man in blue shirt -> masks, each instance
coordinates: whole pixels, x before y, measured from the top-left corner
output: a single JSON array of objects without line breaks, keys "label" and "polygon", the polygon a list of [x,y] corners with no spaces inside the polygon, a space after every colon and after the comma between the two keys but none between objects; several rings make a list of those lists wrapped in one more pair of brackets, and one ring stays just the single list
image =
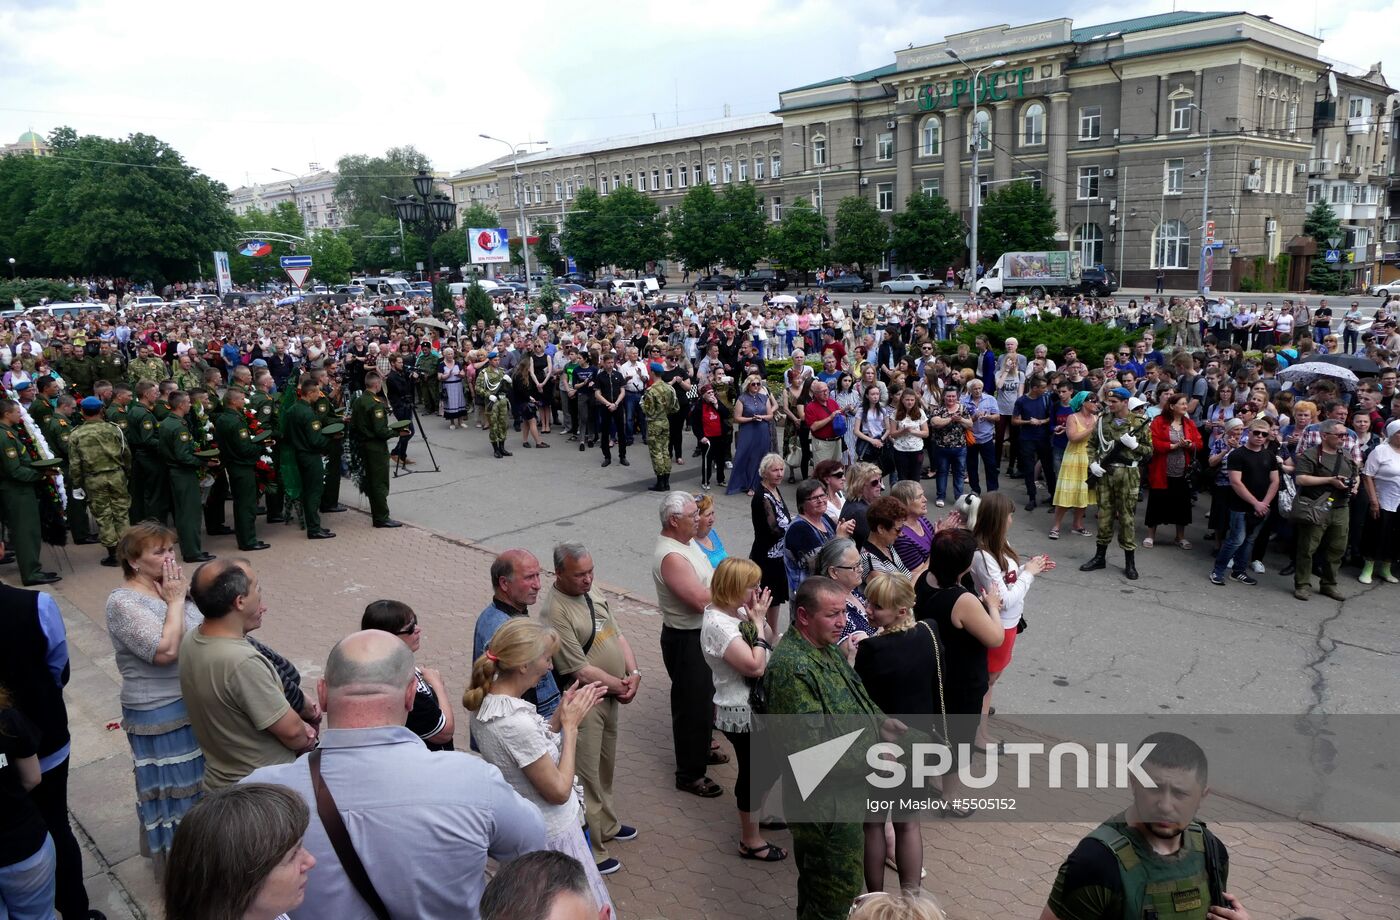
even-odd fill
[{"label": "man in blue shirt", "polygon": [[[476,620],[473,641],[473,662],[485,654],[493,635],[499,627],[513,617],[528,616],[528,607],[536,602],[541,586],[539,561],[525,549],[510,549],[501,553],[489,568],[494,591],[492,602],[486,606]],[[552,716],[560,701],[560,694],[551,671],[542,676],[535,688],[525,693],[523,699],[535,706],[540,716],[547,720]]]},{"label": "man in blue shirt", "polygon": [[1028,379],[1025,393],[1014,403],[1012,423],[1019,430],[1020,459],[1027,489],[1028,501],[1024,509],[1031,512],[1037,507],[1036,494],[1036,462],[1040,462],[1048,490],[1053,498],[1056,471],[1051,444],[1051,428],[1053,420],[1052,401],[1046,390],[1046,379],[1037,373]]}]

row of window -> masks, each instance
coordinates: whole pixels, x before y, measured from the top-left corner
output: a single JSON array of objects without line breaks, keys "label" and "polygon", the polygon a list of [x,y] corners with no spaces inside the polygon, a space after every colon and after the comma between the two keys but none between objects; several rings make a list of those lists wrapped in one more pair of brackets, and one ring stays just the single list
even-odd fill
[{"label": "row of window", "polygon": [[[599,193],[605,195],[622,187],[634,188],[639,191],[660,191],[686,188],[692,185],[743,182],[750,181],[750,160],[741,157],[737,162],[726,159],[717,165],[713,160],[706,164],[679,164],[674,167],[654,168],[648,172],[619,172],[610,176],[598,175],[596,179]],[[782,177],[781,156],[775,154],[767,158],[757,157],[752,162],[752,180],[762,181],[769,177],[776,180]],[[585,181],[582,177],[567,176],[561,181],[553,181],[553,196],[550,203],[572,200]],[[546,185],[525,183],[522,187],[525,205],[547,203],[545,195],[547,189]],[[521,192],[517,191],[513,196],[513,203],[518,205]]]},{"label": "row of window", "polygon": [[1377,187],[1366,184],[1333,183],[1327,186],[1319,184],[1309,184],[1307,195],[1308,205],[1325,200],[1332,204],[1352,204],[1367,205],[1378,204],[1380,200],[1380,191]]}]

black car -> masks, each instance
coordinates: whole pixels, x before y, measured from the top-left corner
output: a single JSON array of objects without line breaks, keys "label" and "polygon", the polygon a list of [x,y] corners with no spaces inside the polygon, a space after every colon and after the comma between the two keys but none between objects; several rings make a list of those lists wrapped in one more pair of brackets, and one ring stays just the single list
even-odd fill
[{"label": "black car", "polygon": [[587,274],[582,272],[575,271],[569,272],[562,276],[562,281],[565,282],[584,286],[588,286],[591,280]]},{"label": "black car", "polygon": [[590,286],[595,289],[607,291],[611,289],[612,283],[614,276],[610,275],[601,275],[590,281]]},{"label": "black car", "polygon": [[586,291],[586,288],[579,284],[567,283],[560,283],[555,285],[558,293],[564,296],[576,296]]},{"label": "black car", "polygon": [[715,274],[701,277],[694,285],[695,290],[734,290],[737,286],[737,281],[734,276],[726,274]]},{"label": "black car", "polygon": [[1101,267],[1088,267],[1083,269],[1078,290],[1081,293],[1097,296],[1107,296],[1119,289],[1119,281],[1115,273],[1105,268]]},{"label": "black car", "polygon": [[872,287],[871,282],[862,276],[853,274],[843,276],[828,280],[822,285],[823,289],[829,292],[859,293],[871,291]]},{"label": "black car", "polygon": [[755,290],[784,291],[790,283],[784,269],[759,269],[736,278],[738,290],[743,291]]}]

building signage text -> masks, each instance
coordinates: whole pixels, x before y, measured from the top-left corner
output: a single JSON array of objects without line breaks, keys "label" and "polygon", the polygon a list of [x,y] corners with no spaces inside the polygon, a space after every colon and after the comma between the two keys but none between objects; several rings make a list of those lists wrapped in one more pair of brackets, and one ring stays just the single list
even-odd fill
[{"label": "building signage text", "polygon": [[[976,104],[1007,100],[1013,93],[1018,99],[1025,96],[1025,81],[1034,76],[1034,67],[1024,67],[982,74],[976,80]],[[968,78],[955,78],[950,81],[924,85],[918,88],[917,99],[918,108],[923,111],[947,108],[957,108],[973,102],[973,80]]]}]

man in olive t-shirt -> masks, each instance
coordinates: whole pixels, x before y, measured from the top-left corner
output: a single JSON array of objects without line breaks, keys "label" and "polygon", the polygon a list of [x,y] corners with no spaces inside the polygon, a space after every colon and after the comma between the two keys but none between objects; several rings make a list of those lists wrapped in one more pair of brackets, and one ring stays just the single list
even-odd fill
[{"label": "man in olive t-shirt", "polygon": [[608,693],[589,713],[579,726],[575,768],[584,789],[585,810],[592,852],[600,871],[608,874],[621,867],[619,861],[609,856],[605,843],[614,839],[630,840],[637,836],[637,830],[618,821],[613,792],[618,732],[619,705],[634,700],[641,678],[631,647],[621,633],[602,593],[593,591],[594,565],[588,550],[580,544],[560,544],[554,550],[555,581],[540,610],[541,621],[554,628],[561,638],[553,659],[561,690],[573,679],[581,683],[602,682]]},{"label": "man in olive t-shirt", "polygon": [[211,790],[233,784],[261,766],[288,763],[315,745],[316,732],[288,704],[279,678],[269,661],[246,639],[247,634],[260,626],[265,611],[256,577],[245,563],[235,560],[220,560],[199,566],[191,580],[191,596],[205,617],[203,624],[186,634],[179,653],[181,690],[191,725],[205,757],[204,789]]}]

